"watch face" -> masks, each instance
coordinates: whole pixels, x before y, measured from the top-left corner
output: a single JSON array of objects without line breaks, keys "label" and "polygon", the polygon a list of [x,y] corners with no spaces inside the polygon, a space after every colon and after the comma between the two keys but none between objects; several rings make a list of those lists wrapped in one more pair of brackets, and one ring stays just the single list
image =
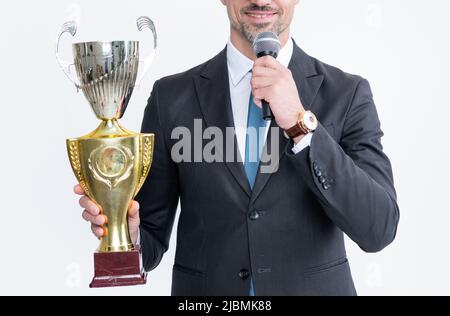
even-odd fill
[{"label": "watch face", "polygon": [[312,112],[308,111],[306,111],[303,118],[303,123],[305,126],[305,127],[311,131],[312,131],[316,130],[318,126],[318,122],[315,116]]}]

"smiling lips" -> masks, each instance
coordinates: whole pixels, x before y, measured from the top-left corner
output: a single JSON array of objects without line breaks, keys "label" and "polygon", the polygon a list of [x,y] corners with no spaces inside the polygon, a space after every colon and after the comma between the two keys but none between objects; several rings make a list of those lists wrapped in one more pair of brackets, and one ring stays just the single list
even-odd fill
[{"label": "smiling lips", "polygon": [[276,15],[279,14],[275,11],[248,11],[244,13],[246,14],[245,15],[250,18],[251,21],[259,24],[262,23],[264,23],[271,22],[272,18]]}]

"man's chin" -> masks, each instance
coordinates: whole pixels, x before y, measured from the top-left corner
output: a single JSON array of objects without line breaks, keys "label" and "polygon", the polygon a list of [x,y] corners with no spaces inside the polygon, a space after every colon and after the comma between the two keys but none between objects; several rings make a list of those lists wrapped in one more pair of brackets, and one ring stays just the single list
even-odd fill
[{"label": "man's chin", "polygon": [[275,32],[276,34],[275,28],[273,25],[273,23],[265,23],[263,24],[253,24],[251,25],[246,28],[252,36],[254,38],[259,34],[262,32]]},{"label": "man's chin", "polygon": [[262,23],[260,24],[252,24],[251,26],[252,30],[253,28],[256,32],[269,31],[273,28],[273,23]]},{"label": "man's chin", "polygon": [[262,32],[273,32],[279,34],[278,32],[278,28],[276,23],[270,23],[252,24],[246,23],[241,25],[240,33],[246,38],[248,42],[252,44],[257,35],[261,33]]}]

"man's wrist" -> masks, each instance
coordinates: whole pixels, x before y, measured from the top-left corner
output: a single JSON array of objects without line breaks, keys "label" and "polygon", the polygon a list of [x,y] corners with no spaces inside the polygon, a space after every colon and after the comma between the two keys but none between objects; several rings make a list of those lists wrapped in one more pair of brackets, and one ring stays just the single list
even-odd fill
[{"label": "man's wrist", "polygon": [[297,123],[290,128],[284,130],[285,137],[292,139],[294,142],[296,144],[300,142],[306,134],[313,132],[317,128],[318,124],[317,118],[315,116],[311,111],[304,111],[299,113],[299,117],[298,118]]},{"label": "man's wrist", "polygon": [[296,111],[291,111],[289,115],[289,119],[285,119],[284,126],[281,127],[285,130],[286,130],[292,127],[298,123],[299,118],[300,114],[304,112],[303,106],[300,105]]}]

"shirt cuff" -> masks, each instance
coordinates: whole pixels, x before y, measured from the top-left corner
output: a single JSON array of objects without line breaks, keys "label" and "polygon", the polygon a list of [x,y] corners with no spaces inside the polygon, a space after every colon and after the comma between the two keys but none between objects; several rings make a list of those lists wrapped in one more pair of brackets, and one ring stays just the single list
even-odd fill
[{"label": "shirt cuff", "polygon": [[294,146],[293,145],[292,151],[294,154],[298,154],[299,153],[311,145],[312,138],[313,134],[312,133],[308,133],[303,137],[301,141]]}]

